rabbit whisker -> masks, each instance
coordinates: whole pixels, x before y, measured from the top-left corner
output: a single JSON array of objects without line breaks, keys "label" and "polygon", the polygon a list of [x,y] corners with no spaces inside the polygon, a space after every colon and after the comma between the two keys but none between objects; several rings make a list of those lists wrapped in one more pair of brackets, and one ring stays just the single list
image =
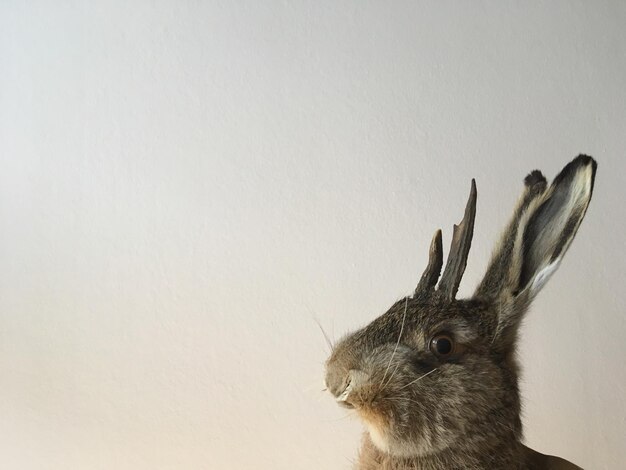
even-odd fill
[{"label": "rabbit whisker", "polygon": [[381,390],[383,390],[384,391],[389,384],[390,384],[394,377],[397,371],[400,364],[401,363],[398,363],[386,383],[382,384],[381,385]]},{"label": "rabbit whisker", "polygon": [[331,352],[334,350],[334,346],[330,339],[328,335],[325,331],[320,322],[317,318],[313,318],[313,319],[318,326],[322,333],[328,346],[329,347]]},{"label": "rabbit whisker", "polygon": [[418,405],[422,405],[423,404],[417,401],[404,397],[387,397],[383,399],[385,399],[391,401],[395,401],[399,402],[406,401],[414,403]]},{"label": "rabbit whisker", "polygon": [[393,352],[381,381],[381,386],[385,381],[387,373],[395,355],[400,342],[402,337],[407,312],[408,304],[408,295],[405,300],[405,306],[402,321],[401,327],[397,341]]},{"label": "rabbit whisker", "polygon": [[426,373],[402,387],[398,390],[401,390],[415,383],[434,372],[439,369],[437,368],[435,368],[430,371]]},{"label": "rabbit whisker", "polygon": [[351,418],[353,415],[353,413],[348,413],[338,418],[323,420],[323,422],[335,422],[347,419],[347,418]]}]

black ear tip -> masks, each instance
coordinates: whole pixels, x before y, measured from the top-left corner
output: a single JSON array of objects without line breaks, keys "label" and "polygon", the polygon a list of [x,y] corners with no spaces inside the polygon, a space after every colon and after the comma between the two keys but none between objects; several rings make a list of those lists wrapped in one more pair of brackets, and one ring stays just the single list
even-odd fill
[{"label": "black ear tip", "polygon": [[547,181],[544,175],[538,170],[534,170],[525,177],[524,181],[525,185],[529,187],[533,187],[538,184],[547,184]]},{"label": "black ear tip", "polygon": [[574,173],[580,169],[590,166],[592,171],[592,180],[595,179],[595,175],[597,167],[597,163],[594,158],[588,155],[584,154],[580,154],[570,162],[564,169],[561,173]]},{"label": "black ear tip", "polygon": [[583,154],[579,154],[573,161],[580,161],[580,166],[591,166],[591,184],[592,192],[594,186],[597,167],[598,166],[596,161],[593,157]]},{"label": "black ear tip", "polygon": [[594,158],[588,155],[584,154],[580,154],[570,163],[578,167],[579,166],[583,166],[592,165],[594,171],[594,173],[597,167],[597,163]]},{"label": "black ear tip", "polygon": [[597,162],[590,156],[584,154],[580,154],[566,165],[554,180],[553,185],[561,183],[562,181],[573,177],[579,170],[591,167],[591,176],[592,186],[594,180],[597,167]]}]

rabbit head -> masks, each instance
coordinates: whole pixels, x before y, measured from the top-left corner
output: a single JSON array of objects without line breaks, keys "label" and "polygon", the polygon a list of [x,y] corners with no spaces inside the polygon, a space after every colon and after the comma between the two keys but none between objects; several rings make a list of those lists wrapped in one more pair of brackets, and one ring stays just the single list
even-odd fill
[{"label": "rabbit head", "polygon": [[339,404],[355,410],[366,426],[371,446],[388,455],[404,459],[463,449],[497,450],[509,442],[518,442],[521,437],[520,404],[515,356],[517,332],[523,316],[533,298],[557,268],[574,237],[587,209],[592,193],[596,164],[591,157],[580,155],[566,166],[550,185],[538,170],[526,176],[523,193],[492,257],[485,275],[471,299],[459,300],[455,297],[466,263],[472,237],[476,204],[476,187],[473,179],[463,221],[454,228],[450,252],[442,275],[439,279],[443,263],[441,231],[437,231],[431,243],[428,264],[412,296],[399,300],[385,313],[366,326],[345,337],[335,345],[326,365],[326,386]]}]

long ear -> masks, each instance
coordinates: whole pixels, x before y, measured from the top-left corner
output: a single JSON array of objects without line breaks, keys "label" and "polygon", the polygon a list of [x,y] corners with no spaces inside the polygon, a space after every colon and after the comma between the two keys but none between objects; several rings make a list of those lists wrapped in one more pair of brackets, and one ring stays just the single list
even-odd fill
[{"label": "long ear", "polygon": [[590,156],[580,155],[563,168],[550,187],[546,189],[546,180],[537,170],[527,176],[525,190],[498,247],[495,251],[485,276],[475,293],[476,297],[495,303],[498,316],[494,339],[506,342],[514,341],[518,325],[529,304],[557,268],[571,243],[585,214],[591,198],[597,164]]}]

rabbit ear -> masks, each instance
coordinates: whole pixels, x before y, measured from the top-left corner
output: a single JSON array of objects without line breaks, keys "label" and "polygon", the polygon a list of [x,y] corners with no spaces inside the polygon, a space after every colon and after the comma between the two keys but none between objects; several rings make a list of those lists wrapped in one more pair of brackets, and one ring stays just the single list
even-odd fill
[{"label": "rabbit ear", "polygon": [[498,302],[498,332],[503,333],[513,326],[514,330],[530,302],[556,270],[573,239],[584,216],[591,198],[597,164],[590,156],[580,155],[563,168],[550,187],[546,189],[546,180],[537,170],[527,176],[525,190],[499,245],[495,252],[485,276],[475,293],[476,297]]}]

